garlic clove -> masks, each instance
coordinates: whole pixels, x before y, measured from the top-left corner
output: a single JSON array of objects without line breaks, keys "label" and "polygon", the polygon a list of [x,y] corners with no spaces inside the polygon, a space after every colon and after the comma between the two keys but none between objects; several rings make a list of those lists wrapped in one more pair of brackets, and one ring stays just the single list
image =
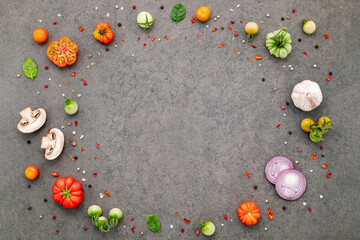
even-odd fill
[{"label": "garlic clove", "polygon": [[296,84],[292,91],[291,98],[294,103],[294,105],[304,111],[310,111],[314,109],[320,105],[322,101],[323,97],[321,90],[318,84],[315,82],[309,80],[305,80],[301,82],[297,84]]}]

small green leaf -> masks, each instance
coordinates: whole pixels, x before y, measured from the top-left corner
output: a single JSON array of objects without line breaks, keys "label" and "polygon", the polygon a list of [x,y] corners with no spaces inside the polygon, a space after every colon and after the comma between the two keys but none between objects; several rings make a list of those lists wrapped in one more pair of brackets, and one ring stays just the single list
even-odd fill
[{"label": "small green leaf", "polygon": [[155,215],[151,214],[147,216],[147,225],[150,230],[154,232],[160,232],[161,227],[161,223],[160,221]]},{"label": "small green leaf", "polygon": [[174,5],[171,11],[171,17],[175,22],[176,20],[176,23],[184,19],[186,15],[186,8],[181,4],[177,4],[175,5]]},{"label": "small green leaf", "polygon": [[29,58],[26,58],[23,63],[23,72],[26,77],[30,79],[34,79],[38,74],[38,67],[35,62],[35,61]]}]

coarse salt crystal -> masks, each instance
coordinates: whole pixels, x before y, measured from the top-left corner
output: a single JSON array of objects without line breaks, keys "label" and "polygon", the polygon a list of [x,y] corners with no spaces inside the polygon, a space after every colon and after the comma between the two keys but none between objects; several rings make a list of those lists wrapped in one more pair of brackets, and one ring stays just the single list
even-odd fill
[{"label": "coarse salt crystal", "polygon": [[99,194],[101,199],[104,198],[105,194],[104,196],[104,193],[101,193]]},{"label": "coarse salt crystal", "polygon": [[76,133],[76,131],[73,131],[72,134],[75,135]]},{"label": "coarse salt crystal", "polygon": [[86,172],[86,170],[83,170],[82,173],[85,174]]},{"label": "coarse salt crystal", "polygon": [[234,11],[234,9],[229,9],[230,11]]},{"label": "coarse salt crystal", "polygon": [[57,16],[60,17],[61,17],[61,14],[58,13]]},{"label": "coarse salt crystal", "polygon": [[313,171],[314,170],[310,170],[311,174]]},{"label": "coarse salt crystal", "polygon": [[109,13],[107,13],[106,16],[109,17]]},{"label": "coarse salt crystal", "polygon": [[240,6],[240,4],[238,4],[237,7],[238,9]]},{"label": "coarse salt crystal", "polygon": [[81,134],[80,139],[83,139],[84,137],[84,135],[82,135]]},{"label": "coarse salt crystal", "polygon": [[324,198],[323,197],[323,195],[320,195],[320,199]]},{"label": "coarse salt crystal", "polygon": [[39,20],[40,24],[42,21],[43,20]]},{"label": "coarse salt crystal", "polygon": [[81,94],[77,94],[77,97],[81,97]]},{"label": "coarse salt crystal", "polygon": [[170,228],[173,229],[173,225],[171,223]]},{"label": "coarse salt crystal", "polygon": [[86,178],[82,178],[82,181],[85,182],[86,180]]},{"label": "coarse salt crystal", "polygon": [[95,7],[95,10],[99,9],[97,8],[99,7]]},{"label": "coarse salt crystal", "polygon": [[308,204],[305,202],[303,202],[304,207],[306,205]]},{"label": "coarse salt crystal", "polygon": [[225,224],[221,224],[222,228],[224,225]]},{"label": "coarse salt crystal", "polygon": [[41,93],[39,91],[35,94],[39,95]]},{"label": "coarse salt crystal", "polygon": [[124,8],[125,7],[121,7],[120,10],[122,11]]}]

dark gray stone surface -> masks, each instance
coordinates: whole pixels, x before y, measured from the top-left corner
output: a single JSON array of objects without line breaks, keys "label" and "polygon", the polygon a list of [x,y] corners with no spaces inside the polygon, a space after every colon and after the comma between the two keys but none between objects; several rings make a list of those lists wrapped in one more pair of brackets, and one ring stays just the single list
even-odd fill
[{"label": "dark gray stone surface", "polygon": [[[196,221],[203,217],[214,222],[217,228],[216,233],[211,239],[357,239],[360,215],[359,192],[359,80],[359,1],[284,1],[206,1],[212,12],[212,17],[221,16],[218,21],[209,20],[207,29],[203,23],[191,24],[190,18],[205,1],[184,1],[188,13],[185,20],[176,24],[169,18],[171,7],[178,1],[109,1],[102,3],[95,1],[15,1],[1,1],[0,15],[1,97],[0,140],[1,164],[0,227],[2,239],[206,239],[194,234],[197,229]],[[277,155],[284,155],[300,163],[295,166],[304,173],[307,179],[307,190],[301,198],[295,201],[282,201],[264,175],[266,161]],[[81,180],[84,176],[84,202],[75,210],[65,210],[51,200],[51,188],[55,180],[51,175],[52,171]],[[296,109],[289,96],[294,85],[304,79],[308,79],[318,82],[325,97],[321,106],[308,114]],[[80,49],[77,62],[71,67],[59,68],[49,61],[46,55],[47,44],[66,35],[77,43]],[[280,23],[287,27],[293,38],[293,52],[283,61],[269,55],[264,43],[266,34],[279,28]],[[91,204],[100,204],[106,215],[112,207],[120,207],[125,214],[118,227],[105,234],[100,233],[91,223],[86,211]],[[45,161],[40,143],[48,128],[65,126],[66,146],[61,156],[55,161]],[[48,116],[46,126],[34,134],[22,134],[16,128],[20,111],[27,106],[45,108]],[[321,144],[312,143],[298,125],[304,117],[316,119],[324,115],[332,117],[334,129],[325,136],[326,141]],[[246,227],[237,220],[236,211],[240,202],[254,200],[261,209],[262,217],[256,226]],[[109,21],[115,33],[115,41],[109,44],[110,52],[92,37],[92,32],[99,21]],[[137,12],[147,9],[157,20],[151,32],[143,33],[135,23]],[[244,23],[251,20],[259,23],[260,31],[252,43],[258,48],[252,49],[249,43],[242,44]],[[22,62],[27,57],[33,58],[39,66],[39,75],[33,80],[26,79],[22,72]],[[80,108],[79,114],[70,117],[64,113],[62,92],[76,100]],[[146,216],[151,213],[156,214],[162,222],[161,233],[151,233],[146,226]],[[32,38],[32,31],[40,26],[48,30],[49,38],[46,44],[36,44]],[[305,18],[313,19],[317,25],[316,34],[309,36],[302,32],[301,21]],[[27,165],[37,165],[40,171],[40,177],[32,183],[23,176]],[[266,213],[269,206],[274,211],[274,220],[269,220]],[[99,199],[99,192],[110,191],[110,198]],[[262,61],[249,62],[248,57],[254,58],[257,53],[263,57]],[[236,19],[231,32],[227,28],[231,19]],[[333,72],[333,81],[326,82],[329,70]],[[78,127],[67,126],[67,122],[79,121]],[[325,154],[314,160],[310,157],[313,153]],[[279,107],[287,101],[291,102],[284,111]],[[148,35],[162,39],[152,43]],[[186,225],[181,218],[191,219],[191,225]],[[324,162],[329,164],[328,171],[321,168]],[[79,160],[72,162],[69,157],[77,155]],[[83,86],[80,78],[86,79],[89,85]],[[239,36],[231,42],[234,32],[239,32]],[[328,172],[334,173],[331,179],[325,177]],[[245,174],[246,169],[253,176],[249,179]],[[78,143],[73,149],[70,138]],[[136,224],[135,235],[129,229]],[[115,9],[115,5],[123,6],[125,10]],[[221,49],[216,46],[223,43],[227,46]],[[69,76],[74,70],[77,74],[75,78]],[[220,30],[215,33],[211,31],[215,26]],[[116,26],[120,21],[125,29]],[[85,30],[81,33],[78,26],[83,26]],[[324,40],[324,32],[331,37]],[[292,7],[297,9],[295,14],[291,13]],[[295,71],[288,70],[290,63]],[[81,145],[86,149],[80,153]]]}]

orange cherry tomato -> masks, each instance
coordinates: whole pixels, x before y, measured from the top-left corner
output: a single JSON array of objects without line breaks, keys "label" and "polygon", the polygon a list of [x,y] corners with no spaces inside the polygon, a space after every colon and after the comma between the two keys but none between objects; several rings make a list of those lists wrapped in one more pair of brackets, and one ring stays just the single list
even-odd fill
[{"label": "orange cherry tomato", "polygon": [[37,167],[35,166],[30,166],[26,168],[25,173],[26,178],[28,178],[30,180],[35,180],[39,175],[39,171]]},{"label": "orange cherry tomato", "polygon": [[48,35],[46,30],[42,28],[38,28],[33,31],[33,38],[35,42],[39,43],[43,43],[47,41]]},{"label": "orange cherry tomato", "polygon": [[109,44],[114,38],[114,34],[110,27],[108,23],[104,22],[101,22],[97,24],[96,28],[93,33],[93,36],[100,42],[104,44]]},{"label": "orange cherry tomato", "polygon": [[315,123],[314,122],[313,120],[309,118],[306,118],[302,120],[301,125],[301,129],[306,132],[310,132],[310,126]]},{"label": "orange cherry tomato", "polygon": [[202,22],[203,22],[207,21],[210,17],[211,12],[209,8],[205,6],[201,6],[203,7],[198,8],[195,15],[198,20]]},{"label": "orange cherry tomato", "polygon": [[77,44],[73,42],[67,37],[63,37],[58,41],[52,41],[49,45],[47,49],[47,55],[51,61],[55,63],[56,65],[60,67],[64,67],[67,65],[71,65],[76,62],[77,56],[78,48]]}]

